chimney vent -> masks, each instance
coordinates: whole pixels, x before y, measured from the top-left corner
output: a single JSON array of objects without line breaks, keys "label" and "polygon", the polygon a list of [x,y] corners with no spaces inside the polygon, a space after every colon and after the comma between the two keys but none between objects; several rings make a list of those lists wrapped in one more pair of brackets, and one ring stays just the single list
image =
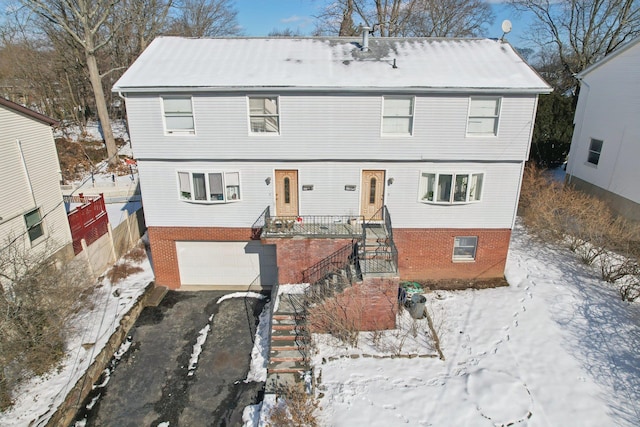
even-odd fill
[{"label": "chimney vent", "polygon": [[362,27],[362,44],[361,49],[364,53],[365,52],[369,51],[369,36],[371,28],[372,27],[368,27],[364,26],[366,27]]}]

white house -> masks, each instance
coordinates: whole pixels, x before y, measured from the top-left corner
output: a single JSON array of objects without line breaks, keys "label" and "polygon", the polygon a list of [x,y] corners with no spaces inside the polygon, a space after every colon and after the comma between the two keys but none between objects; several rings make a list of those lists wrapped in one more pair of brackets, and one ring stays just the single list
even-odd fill
[{"label": "white house", "polygon": [[7,250],[8,244],[19,245],[29,251],[45,250],[50,253],[67,245],[72,241],[60,187],[60,168],[51,127],[57,121],[0,97],[0,180],[3,184],[0,189],[0,250]]},{"label": "white house", "polygon": [[378,224],[386,237],[378,239],[392,255],[400,278],[414,280],[482,279],[502,277],[517,206],[524,163],[528,157],[538,95],[552,90],[506,42],[491,39],[319,38],[237,38],[195,39],[164,37],[156,39],[112,88],[125,99],[133,148],[138,161],[142,194],[157,283],[171,288],[286,283],[305,280],[305,270],[361,233],[363,223]]},{"label": "white house", "polygon": [[614,210],[631,219],[640,220],[640,171],[638,165],[640,158],[640,38],[628,43],[592,66],[579,73],[580,91],[574,122],[574,130],[567,167],[567,182],[576,187],[606,200]]}]

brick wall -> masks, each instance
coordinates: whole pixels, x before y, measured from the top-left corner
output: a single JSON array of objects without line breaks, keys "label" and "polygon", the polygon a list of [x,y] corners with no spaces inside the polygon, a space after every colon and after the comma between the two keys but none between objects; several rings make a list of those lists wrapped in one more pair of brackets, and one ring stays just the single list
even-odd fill
[{"label": "brick wall", "polygon": [[276,245],[277,249],[278,281],[281,284],[288,284],[303,283],[302,272],[346,245],[351,245],[351,239],[333,239],[327,238],[319,239],[301,238],[272,238],[270,239],[263,239],[261,243]]},{"label": "brick wall", "polygon": [[399,282],[399,277],[377,277],[373,278],[365,278],[363,282],[357,283],[337,295],[310,309],[308,319],[313,332],[341,332],[340,330],[352,331],[356,330],[365,331],[394,329],[398,307],[397,297]]},{"label": "brick wall", "polygon": [[180,287],[180,279],[175,241],[247,241],[251,240],[252,228],[226,228],[204,227],[148,227],[148,235],[151,248],[154,270],[157,285],[166,286],[170,289],[176,289]]},{"label": "brick wall", "polygon": [[[504,276],[504,271],[511,233],[511,229],[393,229],[393,238],[398,250],[399,274],[402,280],[478,279],[500,278]],[[478,236],[476,258],[474,262],[456,262],[452,260],[453,254],[454,238],[464,236]]]}]

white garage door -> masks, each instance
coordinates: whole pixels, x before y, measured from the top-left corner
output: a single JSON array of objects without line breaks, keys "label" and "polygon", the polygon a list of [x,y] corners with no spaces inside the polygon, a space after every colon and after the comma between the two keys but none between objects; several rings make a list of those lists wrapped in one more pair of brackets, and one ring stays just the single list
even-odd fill
[{"label": "white garage door", "polygon": [[177,241],[176,245],[181,285],[248,286],[260,275],[259,283],[263,286],[272,286],[275,282],[277,273],[275,247],[268,245],[263,245],[259,242],[213,242],[191,241]]}]

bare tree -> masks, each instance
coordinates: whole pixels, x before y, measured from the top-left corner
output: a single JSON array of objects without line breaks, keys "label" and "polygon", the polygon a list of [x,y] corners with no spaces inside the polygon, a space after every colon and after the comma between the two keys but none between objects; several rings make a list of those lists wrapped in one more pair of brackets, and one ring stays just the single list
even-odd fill
[{"label": "bare tree", "polygon": [[49,23],[63,31],[82,49],[93,93],[99,120],[102,127],[109,163],[114,166],[118,162],[116,145],[113,134],[102,82],[104,74],[100,74],[97,59],[97,52],[110,42],[113,32],[107,32],[105,24],[108,19],[113,13],[120,0],[20,0],[28,7],[43,19],[45,23]]},{"label": "bare tree", "polygon": [[535,21],[532,25],[531,39],[541,47],[554,46],[564,71],[569,75],[574,75],[613,51],[622,44],[640,35],[640,3],[636,0],[511,0],[510,4],[518,11],[532,13],[535,17]]},{"label": "bare tree", "polygon": [[321,34],[336,33],[343,35],[355,35],[348,28],[353,28],[353,23],[358,21],[365,26],[372,27],[381,37],[409,37],[413,36],[426,37],[460,37],[481,35],[485,25],[493,21],[493,15],[488,4],[480,0],[340,0],[329,4],[318,18],[317,28]]},{"label": "bare tree", "polygon": [[231,0],[181,0],[174,3],[178,12],[172,23],[169,33],[187,37],[210,37],[236,35],[240,33],[240,28],[237,23],[237,10],[234,8]]},{"label": "bare tree", "polygon": [[415,7],[412,15],[409,19],[406,31],[407,35],[422,37],[468,37],[481,35],[485,30],[485,24],[493,22],[494,16],[489,4],[481,0],[427,0],[421,2]]}]

